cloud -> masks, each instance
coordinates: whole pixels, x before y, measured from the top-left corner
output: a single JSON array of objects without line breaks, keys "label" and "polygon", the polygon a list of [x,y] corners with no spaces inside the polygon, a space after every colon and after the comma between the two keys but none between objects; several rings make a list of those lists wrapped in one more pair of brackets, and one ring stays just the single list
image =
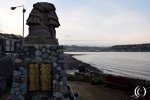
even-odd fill
[{"label": "cloud", "polygon": [[[57,29],[56,28],[57,34],[57,36],[60,42],[60,44],[66,44],[87,45],[109,45],[118,44],[139,43],[150,42],[149,38],[150,36],[150,18],[149,20],[150,15],[144,12],[142,12],[138,10],[130,8],[125,5],[121,4],[118,2],[111,2],[107,0],[106,1],[102,0],[95,0],[95,2],[88,0],[84,0],[80,2],[75,1],[72,3],[71,1],[63,0],[65,1],[57,0],[51,0],[51,2],[55,4],[56,8],[56,11],[60,21],[61,26]],[[17,8],[14,12],[10,10],[10,6],[25,4],[25,6],[27,10],[25,14],[25,19],[27,19],[28,15],[30,12],[32,8],[33,3],[35,3],[40,1],[42,0],[36,0],[16,1],[18,0],[11,1],[9,0],[4,2],[4,4],[0,4],[0,19],[3,24],[5,32],[9,33],[22,34],[22,9]],[[26,24],[25,29],[25,35],[29,34],[28,33],[28,27]],[[43,1],[48,1],[49,3],[49,0],[45,0]]]},{"label": "cloud", "polygon": [[[150,32],[149,25],[150,27],[149,21],[150,23],[149,17],[148,19],[149,16],[142,15],[140,12],[125,8],[113,5],[111,9],[110,14],[105,14],[110,12],[99,12],[93,13],[91,9],[83,7],[84,8],[76,8],[71,11],[64,13],[63,13],[61,17],[60,15],[62,27],[61,25],[61,30],[58,29],[58,37],[62,39],[60,39],[62,43],[67,43],[64,41],[72,40],[76,40],[77,42],[69,41],[73,43],[71,44],[76,44],[80,43],[90,45],[89,39],[94,40],[90,43],[93,43],[95,40],[95,44],[100,44],[98,43],[104,44],[108,43],[109,44],[120,44],[133,43],[137,42],[136,43],[148,42],[149,40],[150,39],[146,38],[150,36],[149,30]],[[85,40],[83,41],[77,41],[79,40]],[[70,36],[68,39],[68,35]]]}]

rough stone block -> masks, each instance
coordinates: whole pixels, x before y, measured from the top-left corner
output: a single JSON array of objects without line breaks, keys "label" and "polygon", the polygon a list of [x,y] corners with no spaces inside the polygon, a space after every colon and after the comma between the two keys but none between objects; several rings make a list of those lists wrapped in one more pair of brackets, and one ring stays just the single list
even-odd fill
[{"label": "rough stone block", "polygon": [[16,88],[19,87],[19,83],[13,82],[12,84],[12,88]]},{"label": "rough stone block", "polygon": [[14,88],[11,89],[11,94],[15,94]]},{"label": "rough stone block", "polygon": [[57,66],[56,69],[57,71],[61,71],[61,70],[60,66]]},{"label": "rough stone block", "polygon": [[63,46],[59,46],[56,48],[60,49],[64,49],[64,47]]},{"label": "rough stone block", "polygon": [[58,85],[58,81],[57,80],[53,80],[53,84],[56,85]]},{"label": "rough stone block", "polygon": [[35,45],[35,49],[39,50],[40,48],[40,46],[39,45]]},{"label": "rough stone block", "polygon": [[34,61],[35,59],[35,62],[42,62],[44,60],[40,57],[35,57]]},{"label": "rough stone block", "polygon": [[21,74],[27,76],[27,69],[23,69],[21,72]]},{"label": "rough stone block", "polygon": [[57,57],[53,56],[51,60],[53,62],[55,62],[59,59]]},{"label": "rough stone block", "polygon": [[50,56],[47,58],[51,60],[52,59],[52,55],[48,55]]},{"label": "rough stone block", "polygon": [[15,63],[22,63],[22,60],[20,59],[15,59]]},{"label": "rough stone block", "polygon": [[58,80],[59,79],[59,75],[57,74],[55,74],[55,79]]},{"label": "rough stone block", "polygon": [[57,67],[58,64],[55,62],[53,62],[53,66],[56,67]]},{"label": "rough stone block", "polygon": [[46,48],[42,48],[42,52],[44,53],[48,50]]},{"label": "rough stone block", "polygon": [[68,88],[65,86],[61,86],[60,88],[60,92],[63,93],[67,93],[68,92]]},{"label": "rough stone block", "polygon": [[63,86],[64,84],[63,80],[62,82],[61,80],[59,83],[60,86]]},{"label": "rough stone block", "polygon": [[15,93],[16,92],[20,90],[18,86],[17,88],[14,88]]},{"label": "rough stone block", "polygon": [[49,54],[47,53],[43,53],[42,56],[43,59],[45,59],[49,57]]},{"label": "rough stone block", "polygon": [[54,51],[57,49],[57,46],[51,46],[51,50]]},{"label": "rough stone block", "polygon": [[52,52],[50,50],[46,50],[48,51],[46,52],[50,54]]},{"label": "rough stone block", "polygon": [[42,54],[43,53],[39,50],[37,50],[36,49],[35,54],[36,57],[40,57]]},{"label": "rough stone block", "polygon": [[63,96],[61,92],[54,92],[53,96],[57,98],[58,98]]},{"label": "rough stone block", "polygon": [[22,85],[21,83],[19,87],[21,92],[23,94],[27,93],[27,84],[23,83]]},{"label": "rough stone block", "polygon": [[14,71],[13,73],[13,77],[14,75],[16,77],[21,75],[21,72],[19,71]]},{"label": "rough stone block", "polygon": [[33,60],[31,58],[27,57],[25,59],[26,62],[31,62]]},{"label": "rough stone block", "polygon": [[24,70],[24,67],[21,67],[19,68],[21,72],[22,71]]},{"label": "rough stone block", "polygon": [[61,52],[58,56],[59,61],[60,60],[64,60],[64,54],[62,53]]},{"label": "rough stone block", "polygon": [[60,63],[64,64],[64,60],[58,60],[58,63]]},{"label": "rough stone block", "polygon": [[48,59],[43,60],[44,63],[50,63],[52,62]]},{"label": "rough stone block", "polygon": [[57,56],[57,53],[55,51],[51,51],[51,55],[56,56]]}]

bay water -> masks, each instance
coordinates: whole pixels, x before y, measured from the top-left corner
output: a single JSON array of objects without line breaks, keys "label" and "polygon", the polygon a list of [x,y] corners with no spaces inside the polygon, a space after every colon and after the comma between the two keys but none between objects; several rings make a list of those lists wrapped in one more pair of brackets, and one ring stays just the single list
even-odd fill
[{"label": "bay water", "polygon": [[68,54],[78,54],[73,56],[75,58],[82,61],[83,62],[87,63],[99,69],[103,72],[109,74],[111,74],[116,75],[129,77],[142,79],[149,80],[150,80],[150,52],[65,52]]}]

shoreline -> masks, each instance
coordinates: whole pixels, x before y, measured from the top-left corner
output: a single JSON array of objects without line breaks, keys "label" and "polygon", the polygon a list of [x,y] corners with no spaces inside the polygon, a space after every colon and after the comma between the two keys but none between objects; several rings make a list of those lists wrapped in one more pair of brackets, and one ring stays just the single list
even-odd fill
[{"label": "shoreline", "polygon": [[[123,84],[127,85],[127,87],[135,87],[139,85],[143,85],[147,87],[149,87],[150,85],[150,81],[148,80],[138,78],[130,77],[123,76],[119,75],[115,75],[106,73],[104,73],[99,69],[91,65],[81,61],[73,57],[75,55],[76,55],[76,54],[69,54],[65,54],[65,58],[68,58],[66,59],[65,59],[65,63],[67,63],[65,67],[67,67],[64,69],[74,70],[78,70],[79,67],[77,66],[81,65],[85,66],[88,70],[89,68],[89,71],[93,71],[96,77],[99,77],[103,78],[99,80],[104,81],[104,83],[110,85],[114,85],[119,86]],[[70,59],[69,62],[67,59]],[[71,67],[69,66],[67,65],[71,65]],[[81,54],[77,54],[77,55],[79,55]]]},{"label": "shoreline", "polygon": [[[135,100],[136,96],[134,95],[134,91],[137,86],[143,86],[147,89],[146,90],[150,87],[150,81],[143,80],[141,79],[137,79],[129,77],[120,76],[109,74],[104,73],[98,69],[91,65],[83,62],[75,58],[73,58],[73,54],[65,54],[65,56],[69,57],[70,61],[66,63],[70,63],[74,66],[68,68],[73,70],[78,68],[77,65],[81,64],[85,66],[87,68],[94,71],[94,77],[91,73],[91,76],[89,77],[77,75],[69,75],[67,74],[68,81],[72,88],[74,92],[78,93],[81,98],[81,99],[86,100],[99,100],[100,97],[103,100],[107,100],[111,99],[108,97],[113,97],[112,100],[123,100],[131,98],[134,98]],[[149,95],[146,95],[148,96],[144,97],[144,100],[149,100]],[[149,94],[149,92],[147,92],[148,94]]]},{"label": "shoreline", "polygon": [[101,72],[99,69],[91,65],[81,61],[73,57],[75,55],[84,55],[82,54],[65,54],[65,63],[64,67],[67,69],[72,70],[78,70],[78,66],[81,65],[86,66],[86,68],[89,68],[87,69],[92,70],[96,72]]},{"label": "shoreline", "polygon": [[[70,85],[74,93],[78,93],[81,99],[84,100],[99,100],[101,97],[101,100],[109,100],[111,96],[112,100],[124,100],[129,97],[133,94],[132,91],[129,91],[123,88],[114,87],[106,85],[105,83],[99,84],[95,84],[95,85],[91,83],[91,79],[90,78],[92,77],[86,77],[82,76],[84,77],[77,76],[77,77],[74,75],[68,75],[67,73],[67,78],[68,82]],[[72,65],[72,67],[66,66],[64,67],[68,67],[65,69],[69,69],[68,68],[73,70],[78,69],[77,65],[81,64],[99,73],[100,71],[101,73],[101,71],[93,66],[92,66],[89,64],[88,64],[76,59],[77,58],[73,58],[73,54],[65,54],[65,63],[68,63],[65,65]],[[67,59],[70,59],[68,62]]]}]

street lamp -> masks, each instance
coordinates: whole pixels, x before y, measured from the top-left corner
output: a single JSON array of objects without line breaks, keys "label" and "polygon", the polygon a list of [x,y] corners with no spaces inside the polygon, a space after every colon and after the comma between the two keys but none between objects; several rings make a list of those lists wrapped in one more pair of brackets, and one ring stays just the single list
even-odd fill
[{"label": "street lamp", "polygon": [[11,7],[11,10],[14,10],[19,7],[23,7],[23,11],[22,9],[23,13],[23,39],[24,37],[24,13],[26,12],[26,8],[25,10],[24,5],[20,5],[22,6]]}]

